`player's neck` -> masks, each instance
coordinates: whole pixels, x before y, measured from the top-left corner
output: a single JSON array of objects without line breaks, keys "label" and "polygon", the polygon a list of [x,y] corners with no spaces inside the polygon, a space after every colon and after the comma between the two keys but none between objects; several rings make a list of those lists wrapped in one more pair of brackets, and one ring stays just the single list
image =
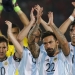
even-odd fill
[{"label": "player's neck", "polygon": [[75,42],[71,42],[71,45],[74,46],[75,46]]},{"label": "player's neck", "polygon": [[0,62],[2,62],[6,60],[7,59],[6,55],[4,58],[0,59]]},{"label": "player's neck", "polygon": [[56,56],[59,52],[57,49],[53,56]]}]

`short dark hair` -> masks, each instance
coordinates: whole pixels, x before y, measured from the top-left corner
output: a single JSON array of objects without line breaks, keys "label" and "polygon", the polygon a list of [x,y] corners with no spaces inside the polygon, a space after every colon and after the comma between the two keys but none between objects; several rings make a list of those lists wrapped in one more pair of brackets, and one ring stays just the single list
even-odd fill
[{"label": "short dark hair", "polygon": [[12,24],[12,28],[18,28],[18,33],[20,30],[20,29],[18,25],[13,23]]},{"label": "short dark hair", "polygon": [[70,32],[72,30],[75,25],[75,21],[73,21],[70,26]]},{"label": "short dark hair", "polygon": [[42,41],[45,37],[49,36],[53,36],[56,41],[57,39],[56,35],[52,32],[48,31],[47,31],[43,33],[41,39],[42,37]]},{"label": "short dark hair", "polygon": [[2,42],[6,42],[6,43],[8,47],[8,39],[3,35],[1,35],[0,38],[0,44]]},{"label": "short dark hair", "polygon": [[18,27],[18,25],[14,23],[12,23],[12,28],[17,27]]}]

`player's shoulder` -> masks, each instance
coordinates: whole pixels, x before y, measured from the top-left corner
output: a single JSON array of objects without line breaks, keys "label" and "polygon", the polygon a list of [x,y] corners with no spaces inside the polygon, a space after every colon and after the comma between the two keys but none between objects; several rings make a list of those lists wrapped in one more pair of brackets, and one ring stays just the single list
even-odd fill
[{"label": "player's shoulder", "polygon": [[71,44],[73,43],[72,42],[68,42],[70,48],[73,48],[75,46]]},{"label": "player's shoulder", "polygon": [[23,49],[24,49],[23,52],[23,56],[25,57],[29,57],[27,58],[32,57],[33,57],[30,50],[28,49],[29,48],[24,46]]},{"label": "player's shoulder", "polygon": [[71,46],[71,42],[68,42],[69,46]]}]

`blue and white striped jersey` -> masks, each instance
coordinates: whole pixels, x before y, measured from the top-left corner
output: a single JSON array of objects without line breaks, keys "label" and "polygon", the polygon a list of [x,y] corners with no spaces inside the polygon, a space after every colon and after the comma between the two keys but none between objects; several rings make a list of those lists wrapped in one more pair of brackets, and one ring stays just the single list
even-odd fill
[{"label": "blue and white striped jersey", "polygon": [[[15,61],[12,56],[8,58],[4,61],[2,62],[0,62],[0,75],[15,75],[16,68],[18,68],[18,66],[19,62],[15,62]],[[16,64],[17,64],[17,65],[16,66]]]},{"label": "blue and white striped jersey", "polygon": [[49,57],[45,52],[41,52],[40,50],[40,54],[38,60],[38,67],[39,75],[69,75],[70,74],[69,69],[70,66],[69,65],[67,60],[62,51],[61,51],[54,57]]},{"label": "blue and white striped jersey", "polygon": [[40,51],[43,52],[47,53],[45,50],[44,45],[43,43],[40,47]]},{"label": "blue and white striped jersey", "polygon": [[[72,75],[75,75],[75,46],[72,45],[70,41],[69,43],[70,50],[69,59],[70,57],[69,61],[71,65],[72,69]],[[71,68],[70,69],[71,71]]]},{"label": "blue and white striped jersey", "polygon": [[30,51],[29,51],[26,47],[24,51],[23,49],[24,53],[23,51],[23,57],[20,63],[19,71],[19,75],[38,75],[36,63],[37,59],[34,59]]}]

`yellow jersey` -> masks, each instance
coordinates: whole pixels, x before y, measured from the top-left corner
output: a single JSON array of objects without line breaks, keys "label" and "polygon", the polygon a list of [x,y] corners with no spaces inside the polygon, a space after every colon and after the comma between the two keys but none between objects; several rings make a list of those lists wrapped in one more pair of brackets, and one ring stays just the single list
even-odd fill
[{"label": "yellow jersey", "polygon": [[[6,56],[9,57],[13,55],[14,55],[15,51],[15,49],[14,45],[12,45],[8,44],[8,51],[6,52]],[[25,37],[23,40],[23,46],[28,47],[28,39]]]}]

